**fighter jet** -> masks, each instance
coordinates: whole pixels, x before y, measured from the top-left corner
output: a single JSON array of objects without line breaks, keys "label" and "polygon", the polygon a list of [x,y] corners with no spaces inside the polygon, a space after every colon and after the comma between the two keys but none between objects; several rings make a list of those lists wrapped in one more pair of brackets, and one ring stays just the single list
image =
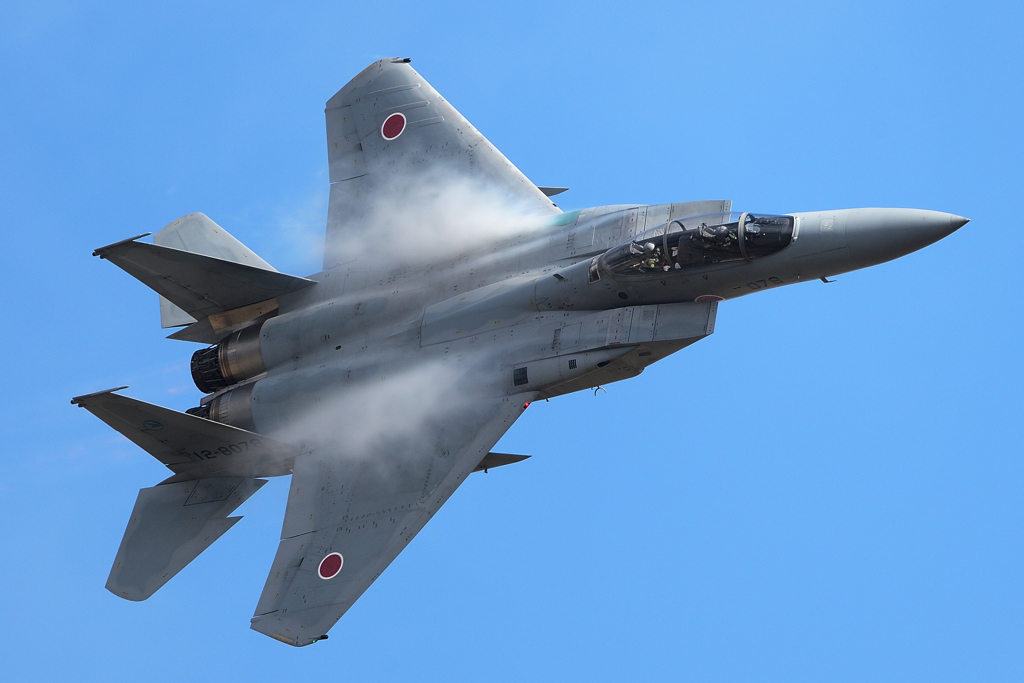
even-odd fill
[{"label": "fighter jet", "polygon": [[94,251],[158,293],[163,327],[180,327],[169,338],[204,344],[191,358],[191,374],[204,399],[184,413],[125,397],[113,389],[72,399],[163,463],[171,476],[140,491],[105,587],[134,602],[148,598],[241,519],[231,514],[272,476],[292,476],[279,546],[250,628],[294,647],[325,640],[330,629],[472,473],[521,461],[528,457],[491,451],[530,403],[635,377],[651,364],[713,334],[719,303],[775,287],[817,280],[898,258],[945,237],[969,221],[957,215],[926,210],[868,208],[775,214],[734,210],[729,200],[705,200],[646,206],[626,204],[563,212],[550,199],[564,188],[536,187],[410,66],[408,59],[383,59],[366,68],[325,103],[330,189],[322,272],[303,278],[279,272],[202,213],[189,214],[160,229],[149,243],[134,237]]}]

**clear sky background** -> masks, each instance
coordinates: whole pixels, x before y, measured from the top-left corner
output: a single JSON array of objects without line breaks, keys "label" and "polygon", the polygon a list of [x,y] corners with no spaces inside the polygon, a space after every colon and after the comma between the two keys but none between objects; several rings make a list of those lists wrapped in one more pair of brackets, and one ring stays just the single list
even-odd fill
[{"label": "clear sky background", "polygon": [[[1024,467],[1021,346],[1024,18],[1014,2],[575,3],[307,3],[300,9],[277,3],[20,3],[0,1],[0,192],[3,290],[0,491],[0,658],[4,680],[434,680],[995,681],[1024,679]],[[869,206],[930,208],[971,217],[967,227],[923,251],[865,271],[759,294],[721,305],[715,335],[595,397],[588,392],[533,405],[498,447],[535,456],[525,463],[473,476],[332,631],[330,640],[297,651],[249,630],[248,624],[277,546],[288,481],[274,479],[239,510],[246,518],[146,603],[126,603],[103,585],[138,489],[164,479],[165,468],[69,400],[72,396],[128,383],[130,396],[182,410],[198,403],[187,365],[195,345],[163,339],[154,294],[117,268],[90,255],[96,247],[161,227],[186,212],[203,211],[280,270],[300,275],[316,271],[326,212],[325,101],[366,65],[384,56],[412,56],[414,67],[537,184],[570,186],[562,207],[730,198],[738,210],[781,212]]]}]

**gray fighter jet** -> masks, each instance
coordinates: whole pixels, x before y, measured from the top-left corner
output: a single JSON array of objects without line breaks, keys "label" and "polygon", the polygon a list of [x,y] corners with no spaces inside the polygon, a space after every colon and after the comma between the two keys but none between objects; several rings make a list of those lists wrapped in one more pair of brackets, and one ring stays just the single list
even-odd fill
[{"label": "gray fighter jet", "polygon": [[730,200],[692,201],[651,206],[615,205],[562,213],[549,198],[564,188],[536,187],[420,76],[405,59],[384,59],[369,66],[326,103],[330,190],[323,272],[304,278],[279,272],[201,213],[188,214],[158,231],[150,244],[133,237],[95,251],[159,293],[163,327],[181,327],[169,338],[207,344],[192,356],[191,373],[205,398],[186,414],[138,401],[108,390],[72,399],[169,467],[172,476],[139,494],[105,586],[128,600],[145,600],[238,521],[231,513],[273,476],[292,475],[279,548],[250,627],[294,647],[320,640],[471,473],[520,461],[527,457],[490,451],[531,402],[635,377],[649,365],[713,333],[719,302],[783,285],[811,281],[895,259],[937,241],[969,222],[960,216],[928,210],[867,208],[772,215],[733,209]]}]

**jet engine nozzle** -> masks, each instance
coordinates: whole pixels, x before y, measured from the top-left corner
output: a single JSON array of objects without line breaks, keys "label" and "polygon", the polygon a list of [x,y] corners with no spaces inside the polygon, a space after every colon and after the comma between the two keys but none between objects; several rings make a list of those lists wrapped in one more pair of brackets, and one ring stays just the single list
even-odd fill
[{"label": "jet engine nozzle", "polygon": [[216,345],[194,352],[191,361],[191,374],[198,389],[204,393],[212,393],[253,377],[265,371],[265,366],[260,349],[259,338],[263,323],[247,327],[228,336]]},{"label": "jet engine nozzle", "polygon": [[253,419],[251,407],[252,393],[255,383],[251,383],[225,392],[214,397],[206,403],[197,407],[186,410],[188,414],[226,424],[250,431],[256,431]]}]

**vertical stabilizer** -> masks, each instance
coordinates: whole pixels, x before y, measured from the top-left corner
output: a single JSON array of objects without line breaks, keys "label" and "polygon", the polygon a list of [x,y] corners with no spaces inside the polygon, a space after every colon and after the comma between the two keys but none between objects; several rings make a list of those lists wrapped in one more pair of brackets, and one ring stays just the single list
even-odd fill
[{"label": "vertical stabilizer", "polygon": [[[239,263],[266,270],[277,272],[272,266],[202,213],[197,212],[188,214],[172,222],[153,235],[153,244]],[[182,326],[194,323],[196,319],[161,295],[160,301],[161,326],[165,328]]]},{"label": "vertical stabilizer", "polygon": [[107,589],[120,597],[134,601],[147,599],[242,518],[228,516],[267,481],[262,479],[242,478],[212,478],[157,486],[140,490],[106,585]]}]

